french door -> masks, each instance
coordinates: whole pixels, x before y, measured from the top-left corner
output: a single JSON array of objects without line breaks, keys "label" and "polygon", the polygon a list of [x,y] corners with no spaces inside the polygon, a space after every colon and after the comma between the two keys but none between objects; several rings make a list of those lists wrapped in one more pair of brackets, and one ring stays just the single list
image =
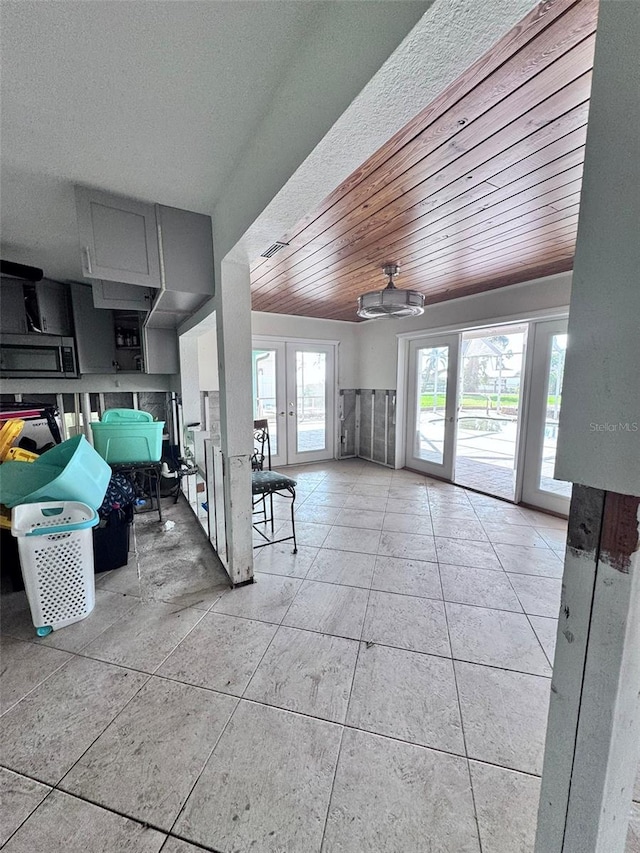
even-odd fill
[{"label": "french door", "polygon": [[453,470],[456,428],[456,412],[460,337],[457,333],[445,336],[415,339],[409,344],[408,407],[406,446],[406,466],[448,480],[453,480]]},{"label": "french door", "polygon": [[253,417],[268,419],[272,454],[272,465],[278,466],[325,460],[334,457],[335,439],[335,345],[265,339],[253,339]]},{"label": "french door", "polygon": [[524,455],[524,470],[522,482],[522,501],[550,511],[568,513],[572,484],[555,479],[554,472],[559,417],[561,404],[564,364],[567,342],[567,320],[552,320],[533,324],[533,344],[531,382]]}]

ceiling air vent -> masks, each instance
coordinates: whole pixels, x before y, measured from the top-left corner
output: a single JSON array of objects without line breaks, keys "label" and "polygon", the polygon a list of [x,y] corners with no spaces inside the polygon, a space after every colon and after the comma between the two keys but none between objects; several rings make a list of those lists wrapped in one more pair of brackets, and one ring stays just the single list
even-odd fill
[{"label": "ceiling air vent", "polygon": [[266,251],[261,254],[261,257],[269,259],[275,255],[279,251],[290,244],[283,242],[277,241],[270,246]]}]

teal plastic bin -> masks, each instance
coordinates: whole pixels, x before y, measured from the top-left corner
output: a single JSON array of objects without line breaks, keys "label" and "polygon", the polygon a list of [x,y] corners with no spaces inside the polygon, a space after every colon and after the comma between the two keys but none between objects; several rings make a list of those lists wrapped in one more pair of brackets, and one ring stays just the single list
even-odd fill
[{"label": "teal plastic bin", "polygon": [[18,505],[50,501],[78,501],[96,509],[101,505],[112,473],[110,467],[92,447],[83,436],[79,435],[54,447],[32,462],[7,461],[0,465],[0,502],[11,508]]},{"label": "teal plastic bin", "polygon": [[150,413],[138,410],[120,409],[112,409],[104,412],[100,423],[91,423],[95,450],[109,463],[133,463],[159,461],[162,454],[162,437],[164,426],[164,421],[155,421]]}]

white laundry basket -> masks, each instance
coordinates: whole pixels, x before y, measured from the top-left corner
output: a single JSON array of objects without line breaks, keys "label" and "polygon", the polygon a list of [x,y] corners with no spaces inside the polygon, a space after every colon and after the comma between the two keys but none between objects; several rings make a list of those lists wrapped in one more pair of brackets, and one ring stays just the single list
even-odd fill
[{"label": "white laundry basket", "polygon": [[97,513],[90,506],[69,500],[18,505],[12,509],[12,533],[17,539],[23,579],[36,633],[40,636],[83,619],[93,610],[95,601],[95,586],[92,529],[99,521]]}]

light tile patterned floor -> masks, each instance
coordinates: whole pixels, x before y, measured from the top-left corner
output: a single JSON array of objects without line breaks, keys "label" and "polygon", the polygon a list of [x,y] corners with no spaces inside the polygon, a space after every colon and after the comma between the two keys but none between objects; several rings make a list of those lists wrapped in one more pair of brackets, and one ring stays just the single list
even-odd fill
[{"label": "light tile patterned floor", "polygon": [[[97,577],[97,609],[87,620],[39,640],[34,637],[23,593],[2,596],[3,649],[0,788],[4,807],[0,844],[7,853],[71,851],[162,853],[411,853],[532,853],[566,526],[563,521],[412,474],[355,460],[313,465],[292,472],[298,477],[299,554],[286,543],[256,551],[256,584],[232,592],[186,505],[165,506],[176,527],[165,533],[151,514],[136,521],[136,548],[127,567]],[[640,805],[636,804],[627,853],[640,850]],[[278,525],[286,525],[286,513],[277,511]]]}]

